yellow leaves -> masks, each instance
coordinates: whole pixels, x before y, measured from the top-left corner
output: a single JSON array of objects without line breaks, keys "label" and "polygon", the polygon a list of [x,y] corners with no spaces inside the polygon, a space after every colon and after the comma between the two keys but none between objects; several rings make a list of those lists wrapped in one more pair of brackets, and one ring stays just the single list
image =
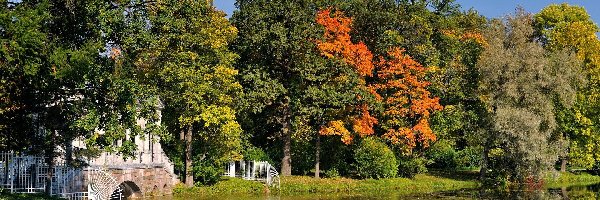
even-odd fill
[{"label": "yellow leaves", "polygon": [[441,30],[441,33],[445,36],[453,40],[457,40],[463,42],[474,42],[482,46],[487,46],[488,44],[484,37],[481,33],[475,31],[469,30],[458,31],[456,30]]},{"label": "yellow leaves", "polygon": [[471,41],[473,41],[482,46],[488,46],[488,44],[484,37],[481,33],[475,32],[465,32],[467,33],[463,33],[460,37],[460,40],[464,42]]},{"label": "yellow leaves", "polygon": [[338,135],[342,136],[341,138],[342,142],[346,144],[350,144],[351,143],[353,139],[350,133],[345,127],[343,122],[339,120],[335,120],[337,121],[333,121],[329,122],[326,126],[321,127],[320,131],[319,129],[319,134],[322,135],[330,135],[328,136],[334,135]]}]

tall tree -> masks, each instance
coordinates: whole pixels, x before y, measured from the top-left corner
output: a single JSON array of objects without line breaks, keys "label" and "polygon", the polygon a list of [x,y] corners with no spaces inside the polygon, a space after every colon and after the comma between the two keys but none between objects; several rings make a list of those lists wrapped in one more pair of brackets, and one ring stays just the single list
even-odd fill
[{"label": "tall tree", "polygon": [[[374,134],[374,125],[377,124],[377,119],[372,116],[369,111],[369,100],[373,100],[372,93],[367,86],[365,78],[371,77],[374,69],[373,61],[373,56],[364,43],[360,42],[355,44],[351,40],[350,33],[351,29],[352,19],[345,16],[341,11],[334,11],[334,13],[331,8],[318,11],[316,15],[316,22],[324,27],[325,31],[322,40],[317,40],[316,45],[323,57],[327,58],[329,68],[322,70],[324,80],[314,83],[313,87],[321,91],[329,94],[322,97],[329,97],[318,101],[320,105],[316,109],[322,111],[318,116],[319,131],[317,137],[317,148],[315,161],[315,177],[319,177],[320,149],[320,135],[340,135],[343,143],[348,144],[352,142],[354,135],[358,135],[362,137]],[[352,127],[353,132],[348,131],[347,127]]]},{"label": "tall tree", "polygon": [[570,140],[570,145],[563,145],[565,149],[568,147],[568,156],[561,156],[561,170],[565,171],[567,159],[574,165],[590,168],[599,163],[600,159],[600,146],[593,141],[600,139],[600,134],[598,134],[600,120],[598,110],[598,97],[600,97],[600,49],[600,41],[596,34],[599,30],[598,26],[592,21],[589,15],[583,7],[573,6],[564,3],[562,4],[551,4],[535,15],[535,25],[536,31],[542,39],[547,50],[554,51],[574,51],[579,59],[584,63],[584,71],[587,75],[586,79],[589,85],[579,88],[577,101],[573,109],[568,109],[562,110],[559,114],[558,119],[561,124],[559,131],[562,138]]},{"label": "tall tree", "polygon": [[426,69],[409,56],[405,55],[403,50],[396,48],[390,50],[388,59],[381,57],[378,65],[378,71],[377,82],[371,86],[377,93],[377,98],[384,102],[384,111],[381,117],[384,122],[382,122],[382,127],[386,132],[383,137],[389,139],[392,143],[401,145],[404,153],[410,154],[414,148],[418,147],[427,148],[430,142],[436,141],[436,136],[431,129],[429,123],[429,116],[435,111],[443,109],[437,97],[432,97],[426,87],[431,83],[424,81]]},{"label": "tall tree", "polygon": [[151,26],[150,30],[154,40],[140,58],[147,58],[147,63],[141,62],[140,66],[148,66],[148,77],[157,81],[160,97],[165,106],[165,116],[170,116],[174,120],[165,120],[165,125],[171,129],[173,133],[181,133],[180,138],[184,142],[185,180],[186,185],[193,186],[194,182],[194,172],[202,173],[197,166],[209,159],[218,169],[227,161],[241,158],[239,151],[241,147],[241,128],[235,119],[236,111],[234,106],[241,91],[241,86],[236,79],[238,71],[233,68],[233,64],[238,56],[228,49],[228,44],[236,37],[237,29],[228,22],[223,12],[215,10],[207,1],[189,1],[172,0],[148,4],[147,10]]},{"label": "tall tree", "polygon": [[[88,138],[88,150],[98,146],[105,147],[114,147],[110,132],[117,132],[124,140],[127,127],[132,133],[141,130],[137,122],[141,110],[138,102],[142,99],[134,95],[126,95],[136,90],[121,83],[131,80],[129,76],[115,76],[117,55],[102,54],[107,43],[102,37],[102,27],[100,21],[101,10],[109,8],[109,4],[99,1],[80,2],[64,1],[28,1],[10,2],[2,1],[2,6],[7,12],[2,13],[2,47],[3,70],[3,80],[9,83],[1,88],[8,93],[5,103],[8,112],[4,112],[2,118],[8,119],[11,131],[23,131],[25,138],[17,138],[13,141],[27,141],[24,145],[12,149],[21,151],[30,150],[32,154],[37,150],[43,150],[50,168],[54,167],[54,158],[63,153],[68,164],[72,164],[70,145],[75,138]],[[118,152],[124,152],[128,155],[132,155],[132,148],[118,148]],[[103,140],[98,140],[98,130],[105,130],[106,135]],[[21,129],[11,120],[19,120],[27,129]],[[48,170],[47,184],[50,184],[53,170]],[[60,146],[66,152],[57,152]]]},{"label": "tall tree", "polygon": [[317,66],[323,63],[316,50],[313,40],[319,37],[319,31],[314,25],[316,8],[310,0],[287,1],[279,0],[275,1],[263,0],[254,1],[240,0],[235,2],[239,10],[232,15],[232,22],[239,30],[239,36],[234,46],[235,51],[239,53],[241,58],[237,65],[241,75],[241,82],[244,87],[247,102],[246,107],[249,113],[253,113],[253,118],[245,121],[257,121],[263,119],[267,122],[262,124],[254,123],[254,135],[264,131],[271,133],[276,133],[282,144],[281,174],[285,176],[291,175],[292,171],[292,134],[301,128],[292,125],[295,116],[299,116],[303,106],[300,100],[308,90],[303,81],[309,79],[310,74],[316,74]]},{"label": "tall tree", "polygon": [[[508,177],[508,181],[514,181],[521,182],[528,178],[538,179],[540,174],[551,166],[558,158],[551,139],[552,134],[557,126],[554,113],[555,99],[566,107],[572,105],[575,95],[576,87],[573,83],[577,76],[576,69],[578,64],[577,59],[565,52],[548,53],[534,38],[533,17],[519,8],[516,15],[508,17],[506,21],[496,20],[492,21],[485,33],[488,45],[482,54],[478,64],[482,78],[482,82],[480,86],[481,96],[487,104],[491,119],[491,127],[485,134],[494,136],[495,143],[488,142],[487,144],[499,144],[495,148],[502,153],[498,154],[497,163],[491,163],[491,168],[497,175]],[[487,169],[486,165],[481,169]],[[489,154],[483,157],[488,158]]]}]

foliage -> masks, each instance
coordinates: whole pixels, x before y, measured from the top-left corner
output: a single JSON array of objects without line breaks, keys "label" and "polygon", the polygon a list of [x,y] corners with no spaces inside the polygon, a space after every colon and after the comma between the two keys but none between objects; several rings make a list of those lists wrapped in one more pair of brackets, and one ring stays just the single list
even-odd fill
[{"label": "foliage", "polygon": [[242,155],[245,161],[246,160],[252,161],[250,160],[259,161],[266,161],[270,163],[274,163],[273,162],[269,156],[265,151],[258,147],[251,146],[243,149],[242,154]]},{"label": "foliage", "polygon": [[396,177],[398,170],[398,164],[396,158],[394,154],[385,143],[382,142],[377,139],[371,137],[367,137],[362,140],[358,145],[355,150],[354,159],[355,157],[356,162],[355,164],[358,176],[365,178],[375,178],[375,179]]},{"label": "foliage", "polygon": [[193,168],[194,174],[194,178],[199,181],[195,183],[196,186],[203,185],[212,185],[218,182],[221,178],[221,176],[224,172],[224,165],[222,164],[217,164],[209,160],[201,160],[194,163]]},{"label": "foliage", "polygon": [[456,164],[458,169],[474,169],[479,167],[481,162],[481,149],[482,148],[470,146],[466,148],[458,151],[454,161]]},{"label": "foliage", "polygon": [[562,172],[558,173],[549,173],[545,178],[547,186],[547,187],[552,188],[558,186],[564,187],[570,185],[588,185],[598,183],[600,182],[600,176],[591,175],[587,173],[577,173]]},{"label": "foliage", "polygon": [[485,101],[491,114],[492,125],[486,133],[495,137],[499,148],[503,151],[497,164],[493,170],[504,171],[503,177],[509,177],[508,181],[524,182],[529,176],[537,177],[557,160],[557,145],[552,143],[551,136],[557,125],[554,113],[555,100],[566,107],[573,104],[576,87],[578,61],[566,52],[549,53],[538,43],[532,39],[534,31],[532,26],[533,18],[520,9],[515,15],[510,17],[505,21],[493,20],[485,34],[489,44],[484,51],[478,64],[483,81],[480,86],[481,96]]},{"label": "foliage", "polygon": [[330,169],[325,171],[324,173],[325,177],[330,178],[339,178],[340,176],[340,174],[336,168],[332,168]]},{"label": "foliage", "polygon": [[561,125],[560,130],[564,136],[570,140],[568,157],[572,165],[585,167],[589,169],[593,166],[599,156],[598,145],[594,141],[599,139],[597,124],[600,122],[598,117],[597,108],[598,103],[596,99],[600,93],[597,89],[600,82],[600,41],[596,34],[600,28],[592,21],[589,15],[583,7],[573,6],[564,3],[562,4],[551,4],[535,15],[535,26],[536,30],[544,40],[546,49],[553,51],[569,50],[575,52],[578,58],[582,61],[585,66],[583,72],[587,75],[586,79],[589,84],[580,86],[578,92],[576,104],[572,109],[566,109],[559,113],[558,118]]},{"label": "foliage", "polygon": [[454,145],[449,141],[445,140],[441,140],[432,145],[426,152],[426,158],[431,162],[428,167],[440,169],[445,169],[450,170],[458,168],[457,158],[458,160],[458,154],[453,147]]},{"label": "foliage", "polygon": [[352,66],[354,66],[359,75],[364,76],[371,76],[374,68],[372,61],[373,60],[373,56],[365,44],[363,43],[354,44],[351,40],[350,33],[351,29],[352,19],[344,16],[342,12],[338,11],[334,12],[332,17],[331,9],[325,9],[327,10],[322,10],[317,13],[316,22],[325,27],[324,40],[326,41],[316,41],[318,49],[321,51],[323,55],[329,58],[339,57],[346,63]]},{"label": "foliage", "polygon": [[[324,107],[332,102],[340,104],[350,97],[345,93],[339,95],[330,91],[347,91],[327,83],[333,80],[335,74],[347,72],[346,68],[335,68],[331,65],[326,65],[324,60],[318,52],[314,40],[322,35],[315,25],[314,4],[309,0],[293,1],[273,1],[263,0],[255,1],[239,0],[235,2],[239,10],[233,14],[231,21],[239,29],[239,36],[232,47],[241,57],[236,66],[240,71],[240,82],[244,87],[245,97],[242,106],[246,112],[241,116],[244,128],[248,130],[250,134],[265,140],[279,139],[282,154],[281,171],[282,175],[291,175],[292,169],[292,137],[296,133],[318,133],[310,130],[321,124],[319,116],[324,116]],[[294,126],[293,122],[299,118],[307,117],[312,120],[300,120],[305,126]]]},{"label": "foliage", "polygon": [[382,127],[387,132],[382,136],[389,140],[394,144],[400,144],[404,153],[409,154],[419,143],[419,147],[428,148],[429,144],[437,139],[430,127],[429,122],[429,116],[434,111],[443,109],[439,102],[439,98],[432,98],[426,88],[430,83],[423,80],[425,75],[426,69],[409,56],[404,54],[404,51],[396,48],[389,51],[390,59],[379,58],[381,61],[377,64],[378,68],[378,83],[371,86],[378,94],[376,98],[385,102],[385,110],[383,113],[383,120]]},{"label": "foliage", "polygon": [[459,150],[454,148],[457,144],[453,144],[451,141],[445,140],[441,140],[432,145],[425,153],[425,157],[428,161],[426,162],[428,168],[431,168],[447,170],[458,170],[473,169],[479,167],[481,160],[480,155],[481,149],[471,146]]},{"label": "foliage", "polygon": [[399,156],[399,160],[398,171],[399,176],[404,177],[412,178],[416,176],[417,174],[421,174],[426,172],[428,171],[427,167],[428,161],[426,158],[422,157],[413,157]]},{"label": "foliage", "polygon": [[[358,80],[357,89],[362,90],[366,90],[364,77],[371,77],[374,69],[373,61],[373,56],[365,44],[361,42],[357,44],[353,43],[350,35],[352,19],[344,16],[342,12],[336,11],[332,14],[330,8],[325,10],[321,10],[317,13],[316,22],[325,28],[324,41],[317,40],[316,44],[322,55],[329,59],[340,59],[344,63],[353,67],[356,72],[359,76]],[[377,119],[369,114],[369,108],[366,104],[358,105],[365,96],[359,94],[355,97],[357,101],[351,102],[358,115],[352,117],[347,121],[352,121],[352,125],[353,131],[362,137],[368,136],[374,134],[373,126],[377,123]],[[319,131],[319,135],[340,135],[343,143],[350,144],[353,139],[352,133],[346,129],[344,121],[340,120],[329,121],[326,126],[321,127]],[[335,116],[332,118],[349,118],[346,116]]]},{"label": "foliage", "polygon": [[[174,0],[149,4],[147,9],[149,21],[152,25],[149,31],[153,36],[153,40],[138,59],[148,59],[138,65],[147,68],[146,76],[156,83],[165,107],[164,112],[167,119],[163,121],[165,126],[170,128],[173,135],[180,135],[180,139],[185,141],[185,148],[182,152],[186,163],[186,183],[191,184],[191,163],[211,163],[211,165],[200,164],[194,167],[197,175],[202,175],[203,182],[211,183],[217,180],[218,170],[226,161],[240,159],[241,141],[241,128],[236,119],[236,97],[240,95],[242,88],[236,79],[238,72],[233,65],[238,56],[228,49],[228,45],[236,37],[237,29],[230,24],[223,12],[216,10],[205,1],[178,1]],[[192,153],[199,156],[192,160]]]}]

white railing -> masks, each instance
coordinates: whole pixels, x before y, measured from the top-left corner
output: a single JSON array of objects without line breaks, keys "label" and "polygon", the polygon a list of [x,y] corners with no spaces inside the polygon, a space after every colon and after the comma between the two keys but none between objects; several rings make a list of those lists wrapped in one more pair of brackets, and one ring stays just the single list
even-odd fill
[{"label": "white railing", "polygon": [[7,153],[0,153],[0,189],[4,189],[14,193],[39,193],[45,191],[49,169],[52,173],[50,188],[51,196],[74,200],[85,200],[92,199],[97,200],[122,199],[122,190],[114,178],[107,172],[98,168],[84,170],[70,167],[63,163],[57,163],[53,168],[49,168],[45,161],[44,157],[21,155],[11,152]]},{"label": "white railing", "polygon": [[242,178],[246,180],[249,180],[265,182],[269,186],[274,186],[279,187],[280,185],[279,173],[277,171],[271,164],[265,161],[233,161],[226,165],[224,176]]}]

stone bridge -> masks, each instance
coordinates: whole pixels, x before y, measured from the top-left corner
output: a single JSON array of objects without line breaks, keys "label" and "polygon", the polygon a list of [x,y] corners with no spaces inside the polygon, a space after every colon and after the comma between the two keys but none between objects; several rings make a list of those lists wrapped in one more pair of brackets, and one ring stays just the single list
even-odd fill
[{"label": "stone bridge", "polygon": [[[108,153],[104,153],[99,157],[94,159],[89,162],[91,168],[101,169],[111,175],[119,186],[122,191],[123,197],[130,198],[170,195],[172,191],[172,187],[179,182],[177,175],[174,172],[174,165],[168,158],[163,151],[161,146],[158,140],[153,139],[151,135],[147,135],[148,140],[141,139],[139,136],[135,139],[138,149],[134,158],[124,159],[122,156]],[[75,141],[72,146],[77,146],[82,145],[82,141]]]}]

